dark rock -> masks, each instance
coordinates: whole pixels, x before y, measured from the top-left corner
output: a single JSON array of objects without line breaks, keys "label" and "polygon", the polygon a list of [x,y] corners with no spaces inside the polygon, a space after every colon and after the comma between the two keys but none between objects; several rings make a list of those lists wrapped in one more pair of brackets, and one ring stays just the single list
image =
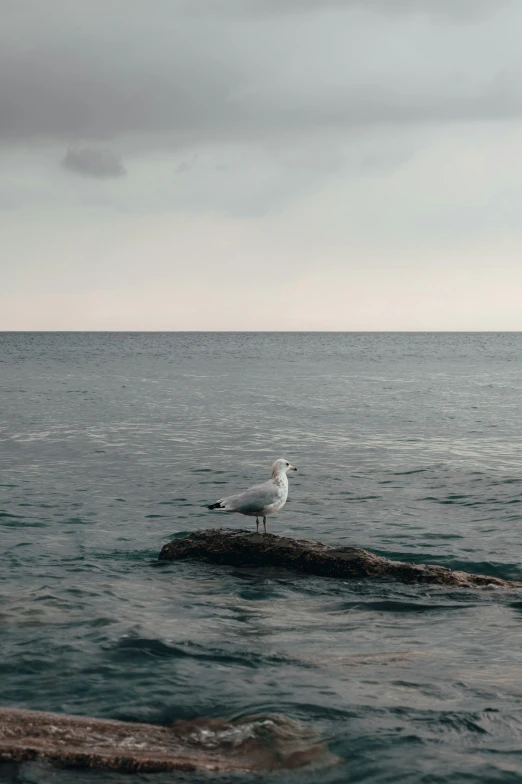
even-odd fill
[{"label": "dark rock", "polygon": [[235,529],[209,529],[197,531],[185,538],[172,541],[163,547],[159,556],[160,560],[196,559],[214,563],[238,566],[269,566],[282,567],[315,575],[348,579],[375,578],[391,578],[407,583],[426,583],[462,587],[500,587],[507,588],[522,587],[522,582],[515,583],[498,578],[472,574],[435,565],[422,565],[390,560],[365,550],[353,547],[334,547],[316,541],[300,540],[268,534],[264,535]]},{"label": "dark rock", "polygon": [[327,764],[339,761],[326,748],[315,732],[298,722],[278,716],[249,717],[229,722],[223,719],[202,719],[178,721],[169,726],[126,722],[43,712],[0,708],[0,763],[12,763],[33,760],[44,760],[63,766],[77,768],[97,768],[126,772],[190,771],[241,772],[298,768],[313,762]]}]

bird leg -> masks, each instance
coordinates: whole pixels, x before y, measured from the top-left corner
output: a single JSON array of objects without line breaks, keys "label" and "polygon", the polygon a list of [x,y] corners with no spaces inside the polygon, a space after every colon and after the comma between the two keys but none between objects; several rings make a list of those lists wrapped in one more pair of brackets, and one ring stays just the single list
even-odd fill
[{"label": "bird leg", "polygon": [[266,536],[267,531],[266,526],[266,516],[263,516],[264,533]]},{"label": "bird leg", "polygon": [[259,533],[259,520],[257,516],[256,519],[256,533]]}]

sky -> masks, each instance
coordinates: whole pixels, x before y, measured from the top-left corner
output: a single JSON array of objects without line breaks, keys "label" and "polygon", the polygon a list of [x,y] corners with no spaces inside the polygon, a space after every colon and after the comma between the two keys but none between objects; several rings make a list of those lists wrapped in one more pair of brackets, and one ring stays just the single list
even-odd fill
[{"label": "sky", "polygon": [[518,0],[0,0],[0,330],[522,330],[522,3]]}]

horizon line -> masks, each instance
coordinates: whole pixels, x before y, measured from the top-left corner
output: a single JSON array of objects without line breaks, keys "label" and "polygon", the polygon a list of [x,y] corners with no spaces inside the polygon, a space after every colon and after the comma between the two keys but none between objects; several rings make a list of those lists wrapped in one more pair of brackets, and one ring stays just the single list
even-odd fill
[{"label": "horizon line", "polygon": [[305,329],[301,330],[253,330],[249,329],[209,330],[171,329],[172,330],[144,329],[140,330],[136,329],[89,330],[75,329],[0,329],[0,334],[142,334],[522,334],[522,329],[518,330],[465,329],[453,330],[436,329],[416,330],[379,329],[343,330],[328,330],[324,329],[312,330]]}]

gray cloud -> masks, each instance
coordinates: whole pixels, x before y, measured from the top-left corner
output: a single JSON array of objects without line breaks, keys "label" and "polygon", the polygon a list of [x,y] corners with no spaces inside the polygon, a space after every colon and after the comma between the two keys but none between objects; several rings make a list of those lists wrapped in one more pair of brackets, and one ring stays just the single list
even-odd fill
[{"label": "gray cloud", "polygon": [[185,6],[185,10],[203,9],[221,13],[233,10],[237,13],[249,13],[253,11],[263,14],[271,13],[288,14],[310,11],[314,12],[336,7],[346,10],[356,8],[387,15],[425,14],[459,20],[468,20],[491,14],[510,4],[513,0],[498,0],[494,3],[490,0],[203,0],[203,6],[194,0],[188,0]]},{"label": "gray cloud", "polygon": [[82,148],[69,148],[61,162],[63,167],[78,174],[100,178],[111,178],[120,177],[126,174],[126,170],[119,155],[107,149],[99,149],[84,147]]},{"label": "gray cloud", "polygon": [[58,137],[106,138],[129,132],[168,131],[222,123],[220,119],[230,115],[221,106],[225,98],[223,89],[211,76],[203,78],[196,72],[195,63],[187,59],[184,74],[181,62],[157,64],[143,57],[139,62],[123,58],[101,44],[89,50],[75,52],[68,48],[46,46],[29,52],[3,51],[0,60],[0,134],[3,138]]},{"label": "gray cloud", "polygon": [[522,60],[517,32],[522,22],[521,8],[508,0],[318,0],[191,0],[157,0],[153,12],[139,0],[49,0],[43,7],[32,0],[0,0],[5,23],[0,32],[0,138],[22,140],[52,138],[72,142],[77,139],[107,139],[130,134],[177,134],[195,145],[200,139],[261,137],[331,126],[351,128],[363,125],[459,120],[521,118],[522,100],[518,86],[522,73]]}]

